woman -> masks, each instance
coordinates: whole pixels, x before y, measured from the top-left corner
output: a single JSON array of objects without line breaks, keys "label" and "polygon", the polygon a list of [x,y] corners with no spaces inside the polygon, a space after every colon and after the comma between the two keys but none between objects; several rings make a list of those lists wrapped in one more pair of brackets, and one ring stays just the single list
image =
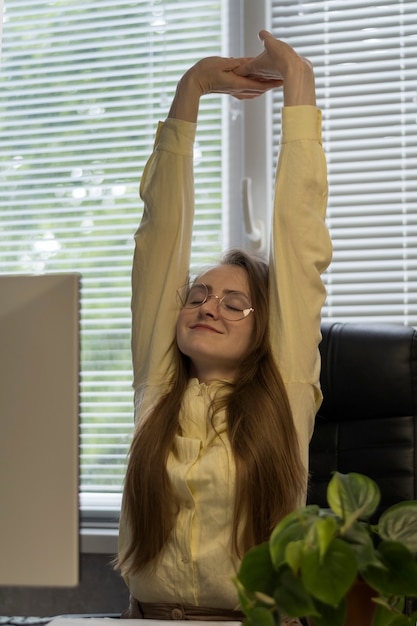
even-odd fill
[{"label": "woman", "polygon": [[[253,59],[206,58],[195,65],[180,80],[167,120],[159,126],[153,153],[146,166],[141,183],[141,195],[146,205],[138,232],[132,277],[133,353],[136,425],[126,476],[120,530],[119,566],[131,593],[131,605],[125,616],[167,619],[241,619],[236,588],[232,580],[244,552],[253,545],[265,540],[281,517],[304,502],[307,482],[308,446],[321,397],[319,382],[320,311],[326,294],[320,276],[330,260],[331,249],[324,220],[327,196],[326,167],[320,140],[320,114],[315,105],[314,75],[311,64],[266,31],[260,33],[265,52]],[[277,172],[271,251],[269,265],[238,250],[229,252],[220,264],[200,274],[190,286],[180,289],[181,307],[178,311],[176,291],[187,283],[193,220],[193,145],[200,97],[208,93],[228,93],[240,99],[253,98],[283,84],[284,97],[282,143]]]}]

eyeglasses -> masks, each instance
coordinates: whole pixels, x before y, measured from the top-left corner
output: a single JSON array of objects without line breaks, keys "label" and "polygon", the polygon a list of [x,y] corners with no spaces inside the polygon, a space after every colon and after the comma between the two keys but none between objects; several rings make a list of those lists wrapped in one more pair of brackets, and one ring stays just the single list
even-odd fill
[{"label": "eyeglasses", "polygon": [[245,318],[254,311],[247,296],[241,292],[237,291],[233,291],[226,293],[222,298],[209,292],[208,286],[203,283],[194,283],[189,288],[184,298],[181,295],[180,289],[177,293],[183,308],[189,309],[196,308],[204,304],[210,298],[215,298],[217,301],[217,305],[220,313],[223,318],[229,321],[238,321]]}]

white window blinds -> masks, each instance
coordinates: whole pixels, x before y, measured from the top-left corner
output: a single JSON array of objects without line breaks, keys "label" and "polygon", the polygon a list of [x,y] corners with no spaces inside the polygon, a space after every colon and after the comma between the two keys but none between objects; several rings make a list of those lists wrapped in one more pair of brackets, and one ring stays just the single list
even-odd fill
[{"label": "white window blinds", "polygon": [[[1,53],[2,37],[3,17],[3,0],[0,0],[0,51]],[[0,56],[0,61],[1,59],[1,54]]]},{"label": "white window blinds", "polygon": [[[157,121],[165,117],[177,82],[184,70],[201,57],[222,53],[221,2],[197,0],[143,0],[139,1],[79,0],[5,0],[2,61],[0,76],[0,273],[81,272],[82,278],[81,337],[81,487],[85,503],[108,506],[108,494],[120,493],[133,423],[133,408],[130,348],[130,279],[133,237],[143,209],[138,197],[139,178],[152,148]],[[221,251],[222,201],[221,99],[214,97],[202,101],[198,137],[198,157],[196,161],[196,233],[193,249],[193,263],[205,263]]]},{"label": "white window blinds", "polygon": [[[319,104],[324,113],[324,143],[328,161],[330,193],[328,219],[334,246],[334,260],[326,276],[328,297],[324,315],[336,320],[396,322],[417,325],[417,2],[409,0],[367,2],[360,0],[313,0],[309,1],[273,0],[272,5],[272,28],[275,35],[287,41],[314,63]],[[276,96],[274,133],[278,136],[280,99]]]}]

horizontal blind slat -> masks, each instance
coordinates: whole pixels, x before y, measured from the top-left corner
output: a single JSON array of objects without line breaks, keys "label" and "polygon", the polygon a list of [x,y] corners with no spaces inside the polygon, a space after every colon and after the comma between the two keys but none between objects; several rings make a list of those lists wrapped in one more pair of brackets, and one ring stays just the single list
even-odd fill
[{"label": "horizontal blind slat", "polygon": [[[0,273],[28,273],[74,271],[81,272],[81,492],[99,492],[97,506],[105,505],[109,492],[121,492],[126,459],[133,427],[133,400],[130,344],[130,278],[134,236],[143,206],[138,195],[139,178],[152,148],[157,122],[165,117],[178,79],[187,67],[201,57],[222,53],[221,3],[204,0],[188,0],[164,4],[164,12],[147,1],[113,3],[108,0],[93,0],[81,3],[68,0],[52,3],[42,0],[7,0],[3,37],[2,68],[0,74]],[[205,263],[221,251],[223,212],[221,195],[223,158],[221,98],[217,96],[202,101],[198,128],[199,162],[196,174],[196,234],[193,243],[192,264]]]},{"label": "horizontal blind slat", "polygon": [[[415,31],[417,20],[417,2],[384,0],[376,5],[350,1],[339,3],[319,1],[301,6],[288,0],[272,0],[272,24],[274,34],[287,40],[300,52],[312,60],[315,67],[318,102],[323,111],[323,139],[328,161],[329,183],[329,200],[328,219],[334,246],[333,261],[324,278],[329,295],[322,315],[337,320],[386,320],[417,325],[417,300],[414,295],[417,291],[417,182],[416,178],[417,154],[417,137],[415,87],[417,80],[417,39]],[[281,97],[276,93],[273,106],[275,145],[279,136]]]}]

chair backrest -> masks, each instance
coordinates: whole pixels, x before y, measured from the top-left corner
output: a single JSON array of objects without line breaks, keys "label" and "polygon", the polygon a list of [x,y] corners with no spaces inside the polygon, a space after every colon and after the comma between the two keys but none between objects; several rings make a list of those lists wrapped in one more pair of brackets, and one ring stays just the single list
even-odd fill
[{"label": "chair backrest", "polygon": [[326,487],[333,471],[363,473],[374,479],[381,489],[381,503],[375,518],[386,508],[402,500],[417,499],[417,332],[414,328],[398,325],[388,324],[323,323],[320,350],[322,358],[321,382],[324,400],[316,418],[315,430],[310,446],[310,475],[309,502],[326,506]]}]

